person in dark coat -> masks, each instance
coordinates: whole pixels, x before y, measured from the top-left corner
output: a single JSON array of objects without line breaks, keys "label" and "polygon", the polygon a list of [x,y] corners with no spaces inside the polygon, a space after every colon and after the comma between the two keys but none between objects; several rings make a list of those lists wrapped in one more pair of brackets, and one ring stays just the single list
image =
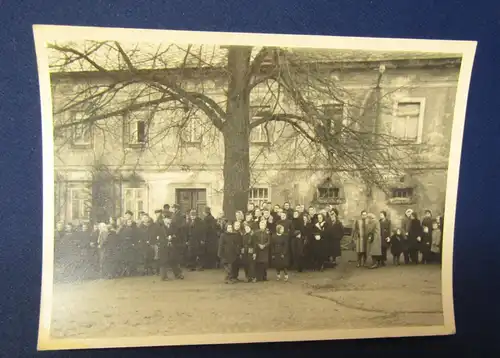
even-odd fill
[{"label": "person in dark coat", "polygon": [[336,209],[332,209],[330,216],[331,223],[329,228],[330,232],[330,246],[329,253],[332,259],[332,262],[335,266],[337,261],[336,259],[341,256],[341,242],[343,238],[344,234],[344,227],[338,217],[338,212]]},{"label": "person in dark coat", "polygon": [[273,266],[276,270],[277,278],[278,282],[281,278],[281,272],[283,272],[285,281],[288,281],[289,252],[289,237],[285,234],[285,230],[282,225],[278,224],[276,227],[276,232],[271,238],[271,255]]},{"label": "person in dark coat", "polygon": [[396,265],[400,265],[400,260],[402,252],[403,254],[403,250],[404,242],[405,238],[401,230],[402,229],[397,228],[393,233],[387,241],[390,246],[391,253],[393,257],[393,264]]},{"label": "person in dark coat", "polygon": [[385,211],[381,211],[380,214],[380,221],[379,219],[381,234],[380,232],[382,242],[381,253],[382,253],[381,258],[381,266],[385,266],[387,260],[388,240],[390,238],[392,229],[391,228],[391,222],[387,217],[387,212]]},{"label": "person in dark coat", "polygon": [[233,230],[233,224],[228,223],[226,227],[226,232],[223,233],[219,241],[218,255],[224,268],[225,274],[225,283],[235,283],[237,280],[237,278],[233,276],[234,270],[233,265],[235,265],[241,253],[241,235]]},{"label": "person in dark coat", "polygon": [[252,229],[250,225],[252,223],[244,222],[244,234],[242,235],[241,258],[241,264],[244,269],[245,275],[247,282],[256,282],[255,273],[256,248],[255,239]]},{"label": "person in dark coat", "polygon": [[107,237],[103,245],[105,254],[104,261],[104,273],[105,277],[110,278],[115,278],[119,276],[120,260],[120,239],[117,233],[117,229],[118,229],[116,224],[108,224],[107,233],[108,231]]},{"label": "person in dark coat", "polygon": [[419,221],[416,213],[412,212],[410,216],[411,219],[409,227],[407,244],[408,246],[408,252],[410,260],[413,264],[418,264],[419,254],[419,249],[421,245],[422,236],[423,232],[422,231],[422,227],[420,221]]},{"label": "person in dark coat", "polygon": [[206,250],[205,265],[206,268],[214,268],[218,267],[218,259],[217,255],[218,247],[218,224],[216,219],[212,216],[210,207],[206,207],[205,210],[204,224],[205,232],[205,246]]},{"label": "person in dark coat", "polygon": [[259,229],[253,233],[256,250],[255,269],[255,275],[256,281],[263,281],[267,280],[267,268],[269,264],[270,250],[270,233],[266,226],[267,226],[267,222],[263,219],[259,224]]},{"label": "person in dark coat", "polygon": [[328,259],[329,255],[328,250],[329,244],[328,239],[329,229],[327,224],[322,214],[317,214],[317,221],[312,228],[312,234],[313,238],[312,243],[313,257],[313,261],[315,270],[322,271],[324,270],[324,262]]},{"label": "person in dark coat", "polygon": [[432,216],[432,212],[429,210],[425,210],[424,214],[424,218],[422,220],[422,227],[427,227],[430,234],[432,233],[432,224],[434,220]]},{"label": "person in dark coat", "polygon": [[292,224],[292,233],[290,249],[291,248],[292,263],[292,267],[298,272],[302,272],[304,267],[304,260],[305,254],[304,250],[306,237],[302,235],[303,230],[304,222],[298,211],[294,211],[293,215]]},{"label": "person in dark coat", "polygon": [[122,248],[121,252],[121,256],[123,272],[123,276],[132,276],[136,274],[138,264],[137,259],[138,242],[139,240],[137,227],[135,223],[132,219],[125,220],[125,226],[121,229],[119,234]]},{"label": "person in dark coat", "polygon": [[367,226],[367,216],[368,214],[366,210],[361,211],[361,218],[355,221],[354,226],[352,232],[352,237],[354,244],[355,242],[357,257],[357,268],[366,266],[367,254],[368,239]]},{"label": "person in dark coat", "polygon": [[206,232],[203,220],[198,217],[195,210],[191,210],[187,227],[188,261],[190,270],[193,271],[197,270],[200,271],[204,269],[204,263],[206,255]]},{"label": "person in dark coat", "polygon": [[153,221],[147,214],[143,216],[142,223],[138,226],[139,236],[138,244],[141,255],[141,259],[143,266],[143,275],[151,275],[156,273],[154,270],[154,259],[155,253],[154,246],[157,240],[157,228],[153,225]]},{"label": "person in dark coat", "polygon": [[288,220],[292,220],[293,219],[293,215],[294,211],[291,207],[290,203],[289,202],[285,202],[283,205],[283,211],[286,215],[286,217]]},{"label": "person in dark coat", "polygon": [[171,269],[176,279],[183,279],[184,277],[180,268],[179,251],[184,245],[182,242],[178,243],[172,224],[172,219],[165,217],[163,220],[163,224],[159,228],[164,231],[159,237],[159,241],[158,245],[159,249],[159,266],[161,279],[164,281],[168,280],[168,269]]},{"label": "person in dark coat", "polygon": [[419,247],[419,249],[422,254],[422,261],[420,261],[424,264],[430,263],[432,261],[431,254],[431,249],[432,237],[431,230],[427,227],[429,226],[422,226],[422,234],[421,241]]},{"label": "person in dark coat", "polygon": [[312,236],[313,226],[310,217],[308,213],[304,213],[302,216],[303,223],[301,231],[301,235],[304,239],[304,268],[309,269],[314,269],[314,263],[313,256],[314,258],[313,247],[313,240]]}]

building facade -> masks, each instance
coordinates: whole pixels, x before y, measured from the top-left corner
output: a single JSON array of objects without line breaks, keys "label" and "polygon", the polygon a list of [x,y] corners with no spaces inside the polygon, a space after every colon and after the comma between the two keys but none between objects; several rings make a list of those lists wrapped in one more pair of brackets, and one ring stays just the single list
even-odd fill
[{"label": "building facade", "polygon": [[[332,111],[332,118],[344,123],[354,118],[376,122],[376,130],[388,130],[391,134],[412,144],[422,144],[422,149],[405,175],[386,178],[388,191],[364,185],[344,168],[326,170],[311,163],[309,150],[291,129],[279,124],[254,128],[250,135],[251,176],[250,201],[259,204],[264,201],[321,206],[332,203],[338,209],[346,226],[364,209],[375,212],[386,210],[393,221],[398,223],[406,209],[412,208],[421,214],[426,208],[442,215],[445,203],[448,161],[460,62],[459,58],[438,59],[365,61],[348,65],[333,64],[329,73],[341,87],[342,102],[325,96],[317,99]],[[222,211],[223,189],[223,140],[215,128],[202,115],[194,114],[181,130],[175,124],[186,116],[186,109],[171,106],[151,115],[152,108],[125,114],[121,113],[91,126],[83,125],[73,126],[55,136],[55,220],[77,223],[91,219],[102,220],[110,216],[121,216],[126,210],[152,212],[166,204],[179,203],[184,211],[193,208],[200,212],[207,205],[215,215]],[[106,84],[106,78],[98,73],[52,73],[54,124],[76,120],[83,115],[76,105],[72,110],[61,110],[62,103],[73,95],[82,84]],[[223,99],[224,80],[215,75],[192,80],[193,89],[203,85],[204,94]],[[253,116],[257,118],[263,105],[266,89],[256,87],[251,96]],[[367,104],[378,89],[382,94],[382,109],[367,108]],[[381,64],[385,70],[379,80]],[[284,101],[283,106],[293,107]]]}]

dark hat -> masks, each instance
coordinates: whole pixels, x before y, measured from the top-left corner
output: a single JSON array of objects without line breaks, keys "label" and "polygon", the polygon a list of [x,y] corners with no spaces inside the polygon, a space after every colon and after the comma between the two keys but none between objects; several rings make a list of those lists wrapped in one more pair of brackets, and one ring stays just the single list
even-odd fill
[{"label": "dark hat", "polygon": [[127,210],[125,213],[125,215],[129,215],[133,216],[133,212],[131,210]]}]

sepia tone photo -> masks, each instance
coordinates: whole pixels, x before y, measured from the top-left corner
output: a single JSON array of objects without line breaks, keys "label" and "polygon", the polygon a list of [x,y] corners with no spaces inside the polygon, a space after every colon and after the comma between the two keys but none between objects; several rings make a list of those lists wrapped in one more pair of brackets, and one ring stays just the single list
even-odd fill
[{"label": "sepia tone photo", "polygon": [[41,95],[44,148],[44,242],[39,344],[41,350],[340,339],[454,334],[455,330],[452,283],[453,230],[465,109],[475,47],[474,42],[195,32],[51,26],[34,26]]}]

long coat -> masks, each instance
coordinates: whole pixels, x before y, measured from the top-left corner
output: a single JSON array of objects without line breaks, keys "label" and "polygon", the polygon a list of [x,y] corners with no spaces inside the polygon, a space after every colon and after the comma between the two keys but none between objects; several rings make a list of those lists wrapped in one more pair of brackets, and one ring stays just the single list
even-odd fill
[{"label": "long coat", "polygon": [[154,247],[157,243],[157,228],[152,222],[148,225],[142,224],[138,227],[139,231],[139,239],[138,244],[141,254],[143,262],[150,262],[154,260],[155,252]]},{"label": "long coat", "polygon": [[[257,255],[256,262],[261,263],[267,264],[269,262],[270,250],[270,234],[266,228],[264,231],[260,230],[256,231],[253,235],[255,239],[256,251]],[[262,248],[258,245],[263,245],[263,248]]]},{"label": "long coat", "polygon": [[138,234],[138,230],[134,223],[132,226],[126,226],[121,229],[119,233],[121,245],[120,255],[123,261],[128,264],[137,263],[137,259],[138,241],[139,241]]},{"label": "long coat", "polygon": [[371,256],[382,256],[382,245],[381,234],[380,223],[377,219],[372,221],[368,221],[367,225],[368,245],[367,250],[367,254]]},{"label": "long coat", "polygon": [[387,241],[388,237],[389,239],[392,233],[391,222],[391,221],[387,219],[383,220],[382,219],[378,222],[380,222],[380,226],[381,244],[383,249],[388,248],[389,244]]},{"label": "long coat", "polygon": [[358,219],[360,220],[356,220],[353,229],[352,234],[352,238],[356,246],[356,252],[359,253],[366,253],[367,251],[367,235],[366,230],[367,222],[366,224],[367,219],[366,218],[363,222],[363,219]]},{"label": "long coat", "polygon": [[422,232],[422,227],[419,220],[417,219],[412,219],[409,226],[407,245],[409,250],[417,250],[420,248],[420,244],[418,240],[416,239],[419,237],[421,238],[423,233]]},{"label": "long coat", "polygon": [[339,220],[337,220],[331,224],[330,229],[330,246],[329,253],[333,258],[340,257],[341,255],[341,241],[344,235],[344,228],[342,224]]},{"label": "long coat", "polygon": [[161,266],[165,266],[178,263],[180,259],[180,253],[184,246],[182,241],[176,236],[175,229],[172,225],[167,226],[163,225],[161,228],[164,230],[164,234],[160,236],[159,247],[159,262]]},{"label": "long coat", "polygon": [[404,250],[405,240],[404,236],[402,235],[393,234],[390,238],[389,242],[390,246],[391,254],[398,257],[402,254]]},{"label": "long coat", "polygon": [[289,237],[284,234],[280,235],[275,233],[271,238],[271,252],[272,264],[274,268],[279,269],[287,268],[289,264]]},{"label": "long coat", "polygon": [[242,243],[241,250],[242,260],[245,265],[254,261],[253,256],[256,252],[256,240],[255,236],[251,233],[245,233],[242,237]]},{"label": "long coat", "polygon": [[[292,236],[290,240],[291,242],[291,251],[294,258],[300,257],[305,255],[305,244],[308,237],[303,235],[304,227],[303,219],[299,217],[292,220]],[[299,235],[300,233],[300,237],[298,237]]]},{"label": "long coat", "polygon": [[331,238],[330,233],[330,229],[325,221],[322,222],[318,222],[312,226],[312,238],[311,243],[313,255],[316,259],[326,260],[330,255],[329,249],[332,247],[330,242]]},{"label": "long coat", "polygon": [[206,232],[205,227],[203,220],[199,218],[195,218],[194,220],[189,222],[187,226],[187,241],[189,252],[193,255],[199,256],[205,253]]},{"label": "long coat", "polygon": [[204,219],[205,235],[206,244],[205,242],[206,252],[210,259],[215,259],[217,255],[218,247],[218,226],[217,221],[211,214],[207,214]]},{"label": "long coat", "polygon": [[219,243],[218,252],[218,256],[224,264],[225,263],[232,264],[237,261],[241,253],[241,246],[242,244],[241,239],[241,235],[238,233],[231,232],[233,233],[224,232],[221,236]]}]

